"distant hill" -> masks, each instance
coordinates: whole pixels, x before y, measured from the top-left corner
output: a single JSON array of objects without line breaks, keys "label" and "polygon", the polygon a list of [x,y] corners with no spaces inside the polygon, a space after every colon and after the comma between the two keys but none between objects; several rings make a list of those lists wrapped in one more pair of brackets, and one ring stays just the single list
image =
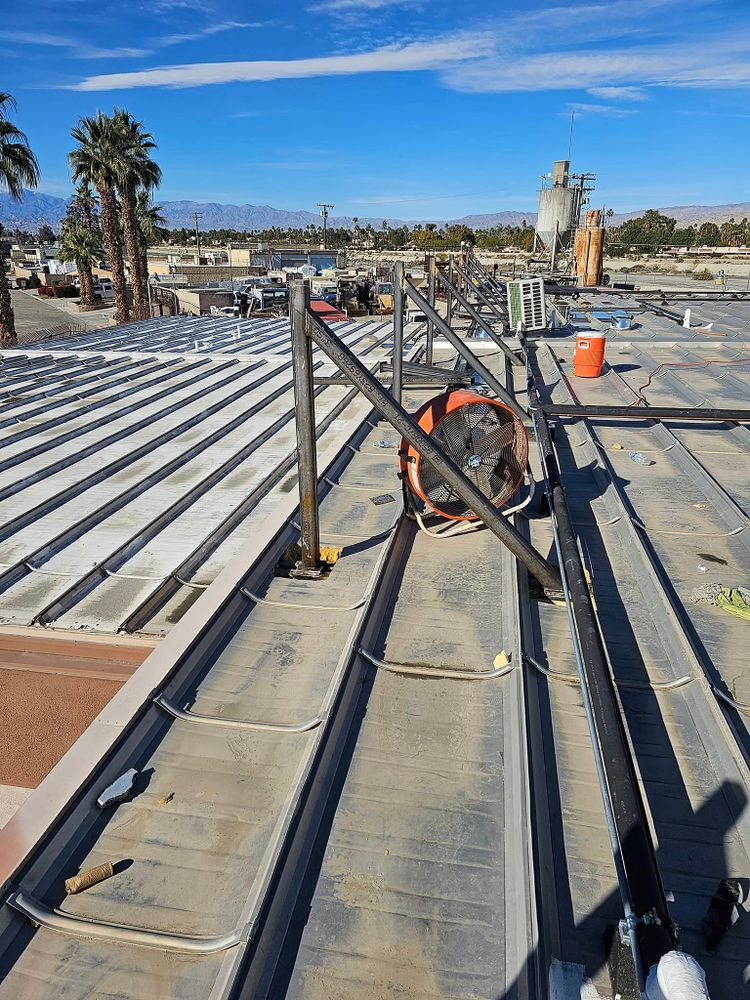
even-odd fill
[{"label": "distant hill", "polygon": [[[685,228],[690,225],[700,225],[705,222],[713,222],[719,224],[726,222],[733,218],[738,221],[750,216],[750,202],[745,203],[734,203],[711,206],[675,206],[659,208],[658,211],[664,215],[676,219],[679,228]],[[644,214],[644,210],[634,212],[614,215],[613,221],[617,224],[630,219],[636,218]]]},{"label": "distant hill", "polygon": [[483,230],[507,226],[513,227],[522,225],[524,220],[530,224],[534,223],[536,219],[536,212],[503,211],[496,213],[467,215],[457,219],[448,220],[450,224],[462,224],[476,230]]},{"label": "distant hill", "polygon": [[[200,226],[204,230],[227,228],[241,231],[264,230],[272,227],[287,228],[303,228],[310,224],[320,225],[320,215],[306,211],[291,211],[249,204],[237,205],[191,201],[158,201],[170,228],[193,227],[193,212],[201,212]],[[33,232],[45,223],[56,228],[65,215],[68,199],[26,190],[21,201],[16,203],[8,194],[0,193],[0,223],[11,228],[19,227]],[[677,219],[680,226],[711,221],[722,223],[733,217],[739,220],[750,215],[750,202],[712,206],[682,206],[659,208],[660,212]],[[518,226],[525,220],[532,225],[537,215],[533,212],[503,211],[495,213],[468,215],[455,219],[387,219],[392,227],[430,222],[440,225],[444,222],[464,224],[478,230],[501,226]],[[352,216],[336,216],[329,220],[330,225],[352,228]],[[383,217],[360,217],[359,224],[363,226],[370,224],[379,230]],[[642,211],[614,215],[614,224],[643,215]]]},{"label": "distant hill", "polygon": [[24,191],[23,198],[18,203],[6,193],[0,193],[0,223],[6,226],[22,228],[33,232],[40,226],[45,224],[56,227],[65,215],[67,200],[46,194]]}]

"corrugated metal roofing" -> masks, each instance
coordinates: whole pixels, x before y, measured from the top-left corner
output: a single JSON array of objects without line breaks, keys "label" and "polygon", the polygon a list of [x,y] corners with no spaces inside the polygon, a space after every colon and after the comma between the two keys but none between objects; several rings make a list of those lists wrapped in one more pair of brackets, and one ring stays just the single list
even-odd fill
[{"label": "corrugated metal roofing", "polygon": [[[711,996],[728,1000],[743,993],[747,979],[750,930],[742,920],[714,953],[706,950],[701,922],[721,878],[745,877],[750,868],[750,728],[750,677],[746,668],[747,623],[710,604],[690,600],[706,583],[750,584],[750,428],[739,424],[662,421],[563,420],[555,438],[568,500],[579,537],[655,829],[660,869],[685,951],[696,956],[707,972]],[[615,332],[608,338],[605,369],[599,379],[574,378],[572,370],[573,345],[569,337],[549,339],[540,358],[552,401],[636,406],[640,390],[649,404],[746,409],[750,395],[750,303],[700,303],[691,308],[710,322],[719,310],[733,321],[702,334],[660,316],[640,315],[637,329]],[[607,978],[596,942],[606,923],[616,919],[619,905],[609,854],[595,830],[590,811],[599,812],[589,764],[581,753],[582,705],[568,639],[553,608],[536,606],[541,661],[573,681],[572,685],[540,678],[549,707],[549,739],[554,740],[557,777],[547,788],[554,843],[564,843],[566,874],[556,883],[556,898],[571,901],[560,908],[560,958],[585,963],[604,994]],[[534,525],[534,535],[542,547],[549,532],[543,522]],[[645,454],[652,465],[633,462],[630,452]],[[740,710],[722,701],[722,695],[734,699]]]},{"label": "corrugated metal roofing", "polygon": [[[23,351],[4,352],[0,369],[0,622],[115,632],[119,629],[164,633],[216,574],[252,530],[245,518],[260,504],[266,514],[293,484],[295,438],[289,320],[238,320],[179,318],[138,323],[66,339]],[[369,364],[375,365],[389,353],[390,320],[343,322],[337,327],[344,340]],[[332,386],[317,389],[317,418],[322,435],[349,419],[361,420],[362,403],[348,387]],[[316,354],[317,374],[333,374],[335,368]]]},{"label": "corrugated metal roofing", "polygon": [[[324,540],[347,542],[327,582],[287,581],[272,574],[278,554],[299,531],[272,518],[251,559],[228,570],[130,681],[82,741],[78,758],[62,769],[73,804],[54,800],[65,815],[48,841],[40,841],[13,888],[28,895],[0,908],[0,946],[10,966],[0,996],[95,995],[217,997],[233,993],[232,976],[249,972],[248,995],[290,997],[544,997],[551,959],[579,964],[606,996],[607,975],[601,933],[622,914],[565,609],[531,600],[511,558],[487,531],[439,542],[420,533],[400,515],[394,431],[373,419],[337,457],[320,507]],[[734,1000],[746,986],[749,931],[744,920],[728,932],[717,955],[705,951],[700,922],[720,878],[746,877],[750,866],[750,749],[745,722],[750,695],[739,669],[746,642],[722,609],[689,603],[690,587],[709,579],[746,582],[747,430],[667,421],[661,426],[593,420],[560,420],[555,444],[656,834],[659,862],[686,948],[706,966],[713,1000]],[[745,404],[749,372],[738,360],[747,342],[698,341],[692,331],[651,329],[644,320],[641,336],[613,336],[602,380],[572,380],[570,335],[552,336],[538,354],[554,401],[619,402],[643,391],[650,403]],[[105,859],[126,859],[115,877],[80,896],[63,898],[62,877]],[[142,774],[132,799],[109,812],[95,812],[93,798],[128,765]],[[314,771],[326,794],[306,782],[319,734],[349,712],[326,746],[342,757],[332,772]],[[16,855],[32,836],[34,809],[54,824],[40,790],[14,825]],[[549,517],[532,517],[523,527],[545,553],[551,544]],[[642,385],[659,362],[685,358],[701,367],[661,369],[646,389]],[[186,629],[203,605],[209,610],[196,635]],[[650,455],[652,467],[630,462],[630,449]],[[374,506],[370,496],[389,489],[393,503]],[[445,670],[473,672],[469,682],[445,675]],[[292,520],[290,496],[278,514]],[[743,703],[733,709],[716,691]]]}]

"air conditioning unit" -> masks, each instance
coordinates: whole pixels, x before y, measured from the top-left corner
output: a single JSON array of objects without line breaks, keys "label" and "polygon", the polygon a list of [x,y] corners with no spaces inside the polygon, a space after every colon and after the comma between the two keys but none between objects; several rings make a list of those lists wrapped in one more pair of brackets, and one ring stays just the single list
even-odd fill
[{"label": "air conditioning unit", "polygon": [[546,305],[544,291],[544,282],[542,278],[523,279],[507,281],[507,295],[510,327],[512,331],[517,331],[520,325],[525,332],[545,329],[547,325]]}]

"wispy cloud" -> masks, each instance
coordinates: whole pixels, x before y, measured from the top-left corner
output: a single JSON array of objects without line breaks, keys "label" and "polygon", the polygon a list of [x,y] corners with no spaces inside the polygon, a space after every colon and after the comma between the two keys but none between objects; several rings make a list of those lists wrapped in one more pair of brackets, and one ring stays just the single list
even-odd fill
[{"label": "wispy cloud", "polygon": [[635,86],[604,86],[588,88],[588,93],[593,96],[606,100],[623,100],[640,102],[648,100],[648,96],[643,89]]},{"label": "wispy cloud", "polygon": [[156,37],[150,40],[147,48],[123,47],[98,47],[64,35],[0,30],[0,41],[4,40],[25,46],[58,48],[67,50],[70,56],[81,59],[138,58],[152,55],[160,49],[187,42],[195,41],[229,31],[265,27],[269,22],[252,22],[225,21],[211,24],[186,32]]},{"label": "wispy cloud", "polygon": [[321,2],[312,5],[307,9],[314,12],[323,11],[365,12],[384,9],[388,7],[413,6],[414,0],[321,0]]},{"label": "wispy cloud", "polygon": [[567,110],[566,114],[575,113],[581,115],[598,114],[613,117],[626,117],[639,113],[634,109],[626,108],[610,105],[606,105],[581,102],[572,102],[567,104]]},{"label": "wispy cloud", "polygon": [[693,18],[696,9],[714,6],[722,0],[590,0],[582,2],[566,2],[553,5],[544,4],[536,10],[522,10],[502,19],[501,28],[504,39],[514,49],[543,49],[551,39],[552,47],[582,47],[594,41],[603,42],[612,39],[646,37],[652,41],[664,37],[665,14],[669,14],[670,35],[674,36],[679,27],[681,19]]},{"label": "wispy cloud", "polygon": [[741,119],[750,119],[750,114],[746,113],[739,113],[710,110],[686,109],[678,109],[676,113],[682,116],[695,117],[704,117],[714,119],[718,118]]},{"label": "wispy cloud", "polygon": [[302,160],[287,160],[263,161],[252,163],[248,166],[257,168],[275,170],[327,170],[333,168],[339,168],[346,165],[334,159],[326,158]]},{"label": "wispy cloud", "polygon": [[277,109],[261,107],[254,109],[249,109],[230,113],[225,116],[231,119],[248,119],[284,116],[291,114],[291,109],[285,108]]},{"label": "wispy cloud", "polygon": [[703,39],[669,45],[637,46],[607,50],[551,51],[533,54],[520,53],[513,58],[491,56],[473,61],[457,71],[450,66],[444,73],[444,82],[453,89],[466,92],[522,92],[589,89],[603,86],[636,86],[640,85],[705,88],[750,86],[750,38],[746,36],[726,36],[710,41]]},{"label": "wispy cloud", "polygon": [[[602,104],[582,102],[575,110],[588,114],[623,116],[634,112],[621,104],[645,102],[656,87],[750,87],[750,36],[725,22],[724,35],[696,36],[695,12],[721,6],[721,0],[580,0],[569,4],[558,0],[557,5],[484,20],[474,29],[382,46],[375,42],[368,48],[362,31],[339,51],[306,58],[172,64],[89,76],[68,86],[75,91],[105,91],[152,87],[172,88],[379,73],[439,72],[442,83],[450,89],[467,93],[571,91],[588,93]],[[151,50],[258,26],[258,22],[214,20],[152,41]],[[428,0],[312,0],[311,10],[339,11],[343,17],[423,2]],[[59,36],[36,36],[22,32],[28,43],[64,45],[77,55],[83,55],[79,42]],[[204,0],[154,0],[157,12],[190,8],[203,10]],[[148,54],[145,49],[90,50],[89,57]],[[0,38],[20,33],[0,32]]]},{"label": "wispy cloud", "polygon": [[150,0],[147,5],[148,11],[159,15],[171,16],[176,11],[191,11],[207,13],[212,13],[212,6],[209,0]]},{"label": "wispy cloud", "polygon": [[374,73],[409,72],[440,69],[490,54],[494,47],[492,40],[483,35],[467,34],[428,42],[414,42],[404,45],[391,45],[368,52],[290,60],[225,62],[221,63],[199,63],[92,76],[66,89],[86,91],[104,91],[145,87],[186,87],[242,81],[249,82]]},{"label": "wispy cloud", "polygon": [[123,47],[103,48],[90,45],[64,35],[0,30],[0,40],[5,40],[21,45],[48,47],[66,49],[70,55],[76,58],[88,59],[138,57],[150,54],[150,50],[138,48]]},{"label": "wispy cloud", "polygon": [[165,47],[191,41],[199,40],[211,36],[228,31],[255,28],[261,28],[265,26],[264,22],[246,22],[226,21],[215,24],[209,24],[201,29],[184,33],[176,33],[154,41],[154,47]]}]

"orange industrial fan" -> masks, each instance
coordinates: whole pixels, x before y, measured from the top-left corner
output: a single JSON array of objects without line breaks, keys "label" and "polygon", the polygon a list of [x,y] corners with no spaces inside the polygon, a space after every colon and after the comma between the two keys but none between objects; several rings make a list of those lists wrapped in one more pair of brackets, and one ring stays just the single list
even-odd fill
[{"label": "orange industrial fan", "polygon": [[[448,391],[428,401],[415,412],[414,418],[420,426],[495,506],[501,507],[514,495],[522,480],[528,464],[528,437],[522,422],[509,407],[500,402],[462,389]],[[407,441],[401,440],[401,469],[412,491],[439,515],[450,520],[469,521],[478,519],[456,493]]]}]

